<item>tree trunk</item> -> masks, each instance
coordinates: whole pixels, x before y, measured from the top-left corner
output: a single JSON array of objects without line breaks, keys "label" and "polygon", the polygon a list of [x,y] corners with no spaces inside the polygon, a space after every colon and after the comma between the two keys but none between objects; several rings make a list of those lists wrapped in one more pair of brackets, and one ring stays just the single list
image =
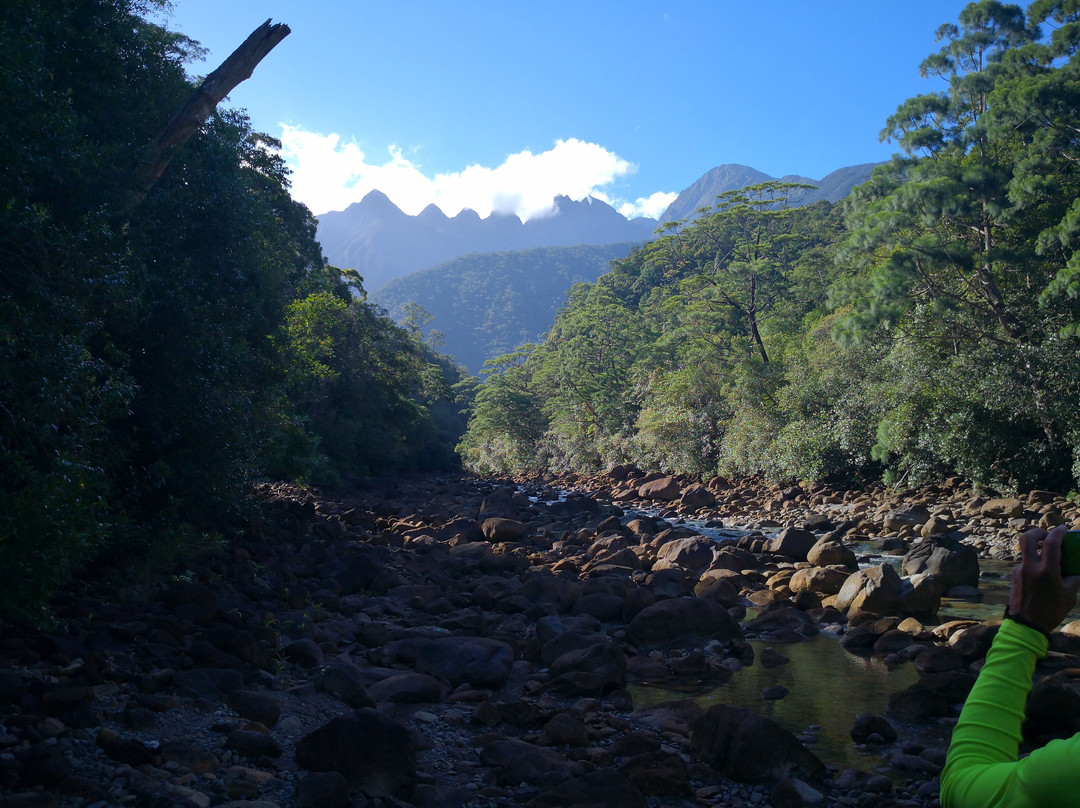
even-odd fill
[{"label": "tree trunk", "polygon": [[162,175],[174,155],[206,120],[221,101],[237,86],[252,75],[254,68],[275,46],[291,32],[286,24],[272,24],[269,19],[251,34],[218,68],[208,75],[185,104],[160,131],[149,145],[144,160],[134,174],[131,204],[136,205],[143,200],[150,189]]}]

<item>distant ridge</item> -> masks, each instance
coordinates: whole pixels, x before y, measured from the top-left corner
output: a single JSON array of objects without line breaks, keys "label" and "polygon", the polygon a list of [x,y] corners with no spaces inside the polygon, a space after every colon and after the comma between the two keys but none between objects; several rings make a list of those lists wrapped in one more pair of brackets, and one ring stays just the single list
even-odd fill
[{"label": "distant ridge", "polygon": [[479,373],[485,360],[513,350],[524,343],[539,341],[552,324],[556,312],[566,301],[567,290],[577,282],[594,282],[609,269],[610,261],[628,256],[636,244],[623,242],[605,245],[584,245],[534,248],[526,251],[461,256],[443,264],[390,281],[371,296],[373,301],[385,307],[393,318],[400,319],[406,304],[415,301],[436,317],[429,327],[443,332],[445,343],[441,351],[454,357],[474,374]]},{"label": "distant ridge", "polygon": [[712,169],[683,191],[661,216],[659,222],[663,224],[672,221],[695,218],[700,208],[713,208],[719,195],[748,186],[778,179],[784,182],[803,183],[816,186],[816,190],[808,191],[798,204],[811,204],[822,199],[835,202],[846,197],[854,186],[864,182],[879,163],[867,163],[839,169],[818,180],[796,175],[789,175],[779,178],[772,177],[755,169],[737,164],[723,164]]},{"label": "distant ridge", "polygon": [[475,211],[466,210],[450,218],[431,204],[415,217],[404,213],[381,191],[371,191],[360,201],[341,211],[326,213],[319,217],[318,238],[330,263],[339,267],[356,269],[363,277],[367,291],[375,291],[390,280],[467,254],[516,251],[538,247],[647,241],[657,226],[656,220],[644,218],[628,220],[609,205],[592,197],[577,202],[566,196],[555,196],[553,214],[523,223],[516,215],[494,214],[482,220]]}]

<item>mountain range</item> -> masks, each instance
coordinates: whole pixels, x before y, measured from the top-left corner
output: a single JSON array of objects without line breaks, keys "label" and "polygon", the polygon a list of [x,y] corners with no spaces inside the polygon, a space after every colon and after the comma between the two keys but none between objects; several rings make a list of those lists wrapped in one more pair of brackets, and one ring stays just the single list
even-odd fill
[{"label": "mountain range", "polygon": [[404,213],[382,192],[376,190],[342,211],[326,213],[319,217],[318,236],[328,260],[335,266],[356,269],[364,279],[365,289],[378,290],[385,282],[418,270],[429,268],[461,255],[526,250],[531,248],[624,242],[643,242],[649,239],[657,225],[656,220],[645,218],[628,220],[608,204],[591,197],[577,202],[564,195],[555,197],[552,215],[523,222],[516,215],[494,213],[483,220],[473,210],[465,210],[451,218],[433,204],[414,216]]},{"label": "mountain range", "polygon": [[[659,219],[626,219],[612,207],[592,197],[577,202],[563,195],[555,198],[552,216],[523,222],[515,215],[495,214],[483,219],[469,209],[449,218],[433,204],[414,217],[401,211],[386,195],[376,190],[342,211],[320,215],[317,235],[331,265],[358,270],[373,300],[398,317],[408,302],[417,302],[436,317],[427,329],[443,332],[444,350],[476,374],[486,359],[511,351],[522,343],[536,341],[548,330],[572,283],[595,280],[606,270],[609,260],[626,256],[633,247],[651,239],[659,223],[695,218],[702,208],[711,208],[722,193],[777,179],[747,166],[727,163],[712,169],[680,193]],[[853,186],[867,180],[876,163],[841,168],[818,180],[790,174],[779,180],[815,185],[798,200],[806,205],[822,199],[836,202],[849,194]]]}]

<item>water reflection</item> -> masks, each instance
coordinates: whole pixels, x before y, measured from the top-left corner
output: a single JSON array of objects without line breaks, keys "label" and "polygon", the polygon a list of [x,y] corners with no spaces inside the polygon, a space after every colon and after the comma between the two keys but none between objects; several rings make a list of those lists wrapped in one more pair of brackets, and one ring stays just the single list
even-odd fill
[{"label": "water reflection", "polygon": [[[882,765],[882,748],[856,748],[849,735],[856,716],[863,712],[884,713],[890,695],[913,684],[920,677],[909,662],[890,669],[880,657],[854,655],[844,650],[835,637],[821,635],[797,644],[772,644],[773,648],[790,658],[790,663],[776,668],[766,668],[757,663],[736,673],[728,684],[695,692],[658,686],[635,685],[630,687],[637,709],[675,699],[691,698],[704,709],[721,703],[750,709],[775,721],[797,735],[816,735],[817,742],[809,746],[825,763],[839,767],[854,766],[869,770]],[[900,736],[931,745],[945,745],[949,730],[936,726],[904,727]],[[791,692],[781,700],[763,700],[761,695],[764,688],[780,684]],[[757,656],[769,643],[752,641]]]}]

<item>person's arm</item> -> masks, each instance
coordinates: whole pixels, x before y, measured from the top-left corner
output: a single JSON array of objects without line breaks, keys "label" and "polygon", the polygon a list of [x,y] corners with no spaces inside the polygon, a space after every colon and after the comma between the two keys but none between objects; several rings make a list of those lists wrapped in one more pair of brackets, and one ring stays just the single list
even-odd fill
[{"label": "person's arm", "polygon": [[[1030,691],[1035,664],[1047,652],[1049,634],[1074,605],[1080,578],[1061,579],[1060,570],[1060,548],[1065,529],[1060,527],[1049,534],[1037,529],[1021,535],[1022,564],[1014,573],[1008,613],[1014,618],[1005,620],[994,641],[975,686],[966,701],[953,735],[941,781],[942,808],[995,808],[1051,805],[1080,808],[1080,736],[1051,743],[1017,762],[1026,697]],[[1041,555],[1037,550],[1038,539],[1046,537]]]}]

